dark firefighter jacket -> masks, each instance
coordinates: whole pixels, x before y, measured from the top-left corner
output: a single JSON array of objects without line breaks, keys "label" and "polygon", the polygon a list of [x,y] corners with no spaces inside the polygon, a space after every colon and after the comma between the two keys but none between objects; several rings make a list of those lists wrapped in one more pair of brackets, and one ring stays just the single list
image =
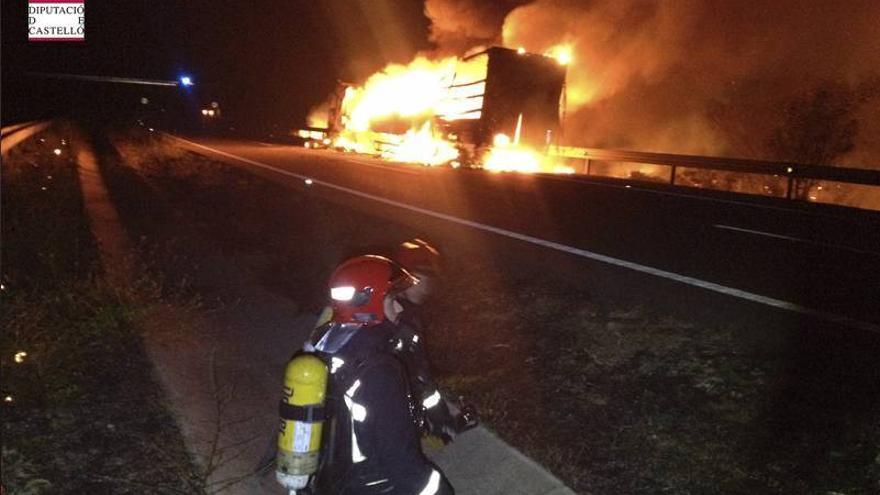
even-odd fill
[{"label": "dark firefighter jacket", "polygon": [[[393,327],[393,345],[394,353],[403,364],[408,380],[408,387],[412,398],[416,404],[414,408],[414,420],[419,427],[431,434],[450,441],[450,431],[455,430],[455,419],[446,402],[440,395],[438,387],[431,374],[422,336],[421,307],[403,299],[397,300],[403,307],[400,319]],[[310,341],[317,342],[332,318],[332,309],[328,306],[322,311]],[[308,344],[303,350],[312,351]]]},{"label": "dark firefighter jacket", "polygon": [[316,482],[316,491],[319,495],[342,494],[352,495],[373,494],[424,495],[455,493],[443,473],[426,458],[420,449],[419,434],[415,425],[405,369],[393,350],[395,326],[387,322],[376,326],[360,328],[338,351],[323,355],[332,368],[330,386],[332,417],[324,442],[322,460]]},{"label": "dark firefighter jacket", "polygon": [[441,437],[447,435],[447,430],[454,430],[455,420],[445,400],[441,398],[438,387],[431,374],[422,336],[421,307],[404,300],[399,300],[404,309],[396,325],[395,338],[395,353],[403,363],[409,379],[410,390],[416,402],[423,407],[422,417],[416,417],[418,423],[425,422],[424,428],[430,433]]}]

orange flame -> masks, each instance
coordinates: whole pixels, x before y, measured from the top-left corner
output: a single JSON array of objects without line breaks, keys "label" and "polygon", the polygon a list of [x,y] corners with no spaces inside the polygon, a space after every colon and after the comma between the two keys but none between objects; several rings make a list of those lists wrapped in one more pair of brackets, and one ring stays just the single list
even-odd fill
[{"label": "orange flame", "polygon": [[[368,78],[362,86],[346,88],[341,104],[341,129],[334,140],[333,147],[346,151],[375,155],[389,160],[427,165],[450,164],[457,167],[460,153],[456,142],[440,130],[443,122],[481,118],[486,81],[488,56],[480,55],[463,60],[455,57],[450,57],[433,60],[420,55],[408,64],[392,64]],[[489,171],[513,171],[525,173],[573,173],[573,169],[556,165],[540,152],[520,144],[518,130],[513,139],[503,134],[496,137],[493,147],[483,154],[480,165]],[[549,48],[546,54],[557,59],[562,64],[572,63],[571,48],[565,44]],[[525,53],[525,49],[519,49],[518,53]]]},{"label": "orange flame", "polygon": [[[450,120],[479,118],[484,86],[477,78],[485,78],[485,60],[483,64],[481,77],[479,64],[461,61],[453,57],[434,60],[421,56],[406,65],[392,64],[369,78],[363,86],[347,88],[342,100],[342,124],[344,128],[333,145],[343,150],[377,155],[390,160],[433,165],[448,163],[458,158],[459,153],[454,142],[442,135],[434,124],[437,119]],[[479,84],[467,84],[474,79]]]},{"label": "orange flame", "polygon": [[508,147],[494,146],[486,156],[483,162],[483,168],[490,171],[497,172],[501,172],[508,171],[512,172],[531,173],[539,172],[541,167],[541,159],[540,155],[524,147]]},{"label": "orange flame", "polygon": [[482,163],[484,169],[495,172],[544,173],[571,174],[575,172],[573,168],[556,164],[551,158],[527,146],[519,144],[515,140],[511,141],[510,137],[504,134],[497,134],[492,141],[494,145],[484,157]]},{"label": "orange flame", "polygon": [[418,131],[410,129],[395,146],[381,153],[382,157],[390,160],[414,163],[419,163],[425,165],[439,165],[448,163],[458,158],[459,153],[454,144],[446,140],[435,137],[434,132],[429,122],[425,122]]},{"label": "orange flame", "polygon": [[456,59],[450,58],[433,61],[423,57],[418,57],[408,65],[392,64],[370,77],[362,87],[348,88],[342,103],[346,130],[357,132],[369,131],[376,122],[388,119],[428,119],[435,115],[446,94],[455,72]]}]

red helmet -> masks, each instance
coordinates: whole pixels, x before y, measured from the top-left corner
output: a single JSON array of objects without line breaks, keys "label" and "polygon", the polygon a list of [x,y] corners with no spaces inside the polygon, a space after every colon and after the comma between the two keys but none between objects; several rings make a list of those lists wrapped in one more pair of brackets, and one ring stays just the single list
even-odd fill
[{"label": "red helmet", "polygon": [[441,257],[439,251],[422,239],[415,238],[410,240],[405,241],[399,245],[395,253],[395,260],[406,269],[412,272],[416,272],[434,275],[439,275],[441,271]]},{"label": "red helmet", "polygon": [[372,255],[364,255],[347,260],[337,267],[330,278],[329,284],[333,310],[333,321],[339,323],[354,323],[362,325],[374,325],[380,323],[385,319],[384,310],[384,300],[387,294],[406,289],[418,282],[416,278],[388,258]]}]

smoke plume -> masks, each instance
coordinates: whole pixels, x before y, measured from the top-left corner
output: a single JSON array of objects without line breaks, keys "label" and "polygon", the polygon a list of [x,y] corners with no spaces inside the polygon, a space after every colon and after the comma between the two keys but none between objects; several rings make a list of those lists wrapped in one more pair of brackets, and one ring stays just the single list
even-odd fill
[{"label": "smoke plume", "polygon": [[485,46],[495,44],[501,41],[501,30],[506,15],[516,7],[526,4],[530,0],[506,0],[494,1],[468,0],[425,0],[425,15],[431,21],[430,32],[430,40],[437,46],[439,53],[450,54],[460,54],[467,50],[476,46]]},{"label": "smoke plume", "polygon": [[[766,142],[785,120],[785,113],[793,101],[810,101],[809,95],[830,84],[842,89],[845,97],[858,97],[880,74],[880,2],[873,0],[830,2],[823,0],[744,0],[717,2],[690,0],[537,0],[510,11],[503,22],[503,43],[510,47],[523,47],[532,52],[543,52],[558,44],[570,44],[574,57],[569,69],[567,97],[566,141],[582,145],[655,151],[769,158]],[[880,123],[880,97],[864,97],[852,111],[859,124],[854,150],[838,161],[871,160],[880,167]],[[479,28],[451,22],[437,25],[432,33],[442,40],[459,28],[470,37],[488,34],[493,23],[488,21]],[[471,4],[467,2],[427,2],[431,4]]]}]

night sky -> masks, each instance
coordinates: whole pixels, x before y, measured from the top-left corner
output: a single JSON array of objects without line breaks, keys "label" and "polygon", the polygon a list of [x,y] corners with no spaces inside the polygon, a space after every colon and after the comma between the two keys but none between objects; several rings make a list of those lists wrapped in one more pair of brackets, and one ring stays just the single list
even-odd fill
[{"label": "night sky", "polygon": [[[391,61],[405,62],[418,50],[428,49],[428,21],[423,14],[423,2],[416,0],[324,0],[317,2],[282,0],[259,0],[240,2],[194,1],[86,1],[86,43],[29,43],[27,39],[26,0],[4,0],[2,7],[3,120],[34,117],[26,113],[44,111],[33,97],[40,85],[89,94],[83,99],[99,105],[103,98],[114,103],[113,94],[129,94],[142,88],[124,88],[98,83],[57,83],[24,76],[26,71],[70,73],[172,80],[187,72],[197,81],[190,97],[199,101],[220,101],[228,118],[244,123],[294,125],[303,122],[308,109],[325,99],[338,80],[359,81]],[[173,88],[143,88],[146,93],[160,96]],[[40,97],[56,107],[67,98]]]},{"label": "night sky", "polygon": [[[497,44],[542,53],[561,43],[573,48],[573,62],[568,66],[565,133],[568,144],[604,148],[877,167],[880,162],[880,90],[880,1],[774,0],[685,1],[669,0],[260,0],[235,2],[203,1],[86,0],[86,43],[28,43],[25,0],[2,0],[2,113],[4,121],[89,114],[98,122],[116,116],[130,118],[142,96],[148,96],[155,108],[167,108],[166,124],[193,118],[206,103],[219,101],[228,126],[259,131],[301,127],[309,110],[327,99],[338,81],[360,83],[390,62],[408,63],[418,51],[436,55],[463,54],[468,48]],[[169,89],[39,80],[23,76],[26,71],[71,73],[171,80],[190,73],[197,85],[185,92]],[[805,120],[790,110],[802,108],[801,117],[815,115],[816,129],[801,125],[804,146],[773,147],[774,138]],[[813,148],[815,131],[827,136],[822,148],[841,152],[804,153],[802,148]],[[851,127],[853,132],[837,139],[832,131]]]}]

